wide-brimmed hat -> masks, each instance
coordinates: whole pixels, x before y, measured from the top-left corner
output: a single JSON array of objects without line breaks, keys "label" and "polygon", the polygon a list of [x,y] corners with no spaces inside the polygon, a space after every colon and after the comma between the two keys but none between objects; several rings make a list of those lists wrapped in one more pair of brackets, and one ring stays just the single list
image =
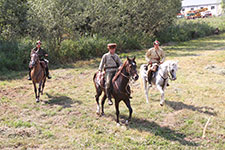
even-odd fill
[{"label": "wide-brimmed hat", "polygon": [[153,44],[155,45],[159,45],[161,43],[157,40],[155,40]]}]

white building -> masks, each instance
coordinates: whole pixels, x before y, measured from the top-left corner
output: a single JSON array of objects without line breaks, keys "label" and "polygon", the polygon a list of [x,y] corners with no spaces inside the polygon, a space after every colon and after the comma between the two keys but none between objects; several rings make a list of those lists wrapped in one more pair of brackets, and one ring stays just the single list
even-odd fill
[{"label": "white building", "polygon": [[183,0],[182,3],[182,8],[181,13],[183,14],[187,14],[185,13],[191,10],[195,10],[204,8],[208,8],[208,12],[209,11],[211,12],[213,16],[217,16],[221,15],[222,12],[221,3],[222,0]]}]

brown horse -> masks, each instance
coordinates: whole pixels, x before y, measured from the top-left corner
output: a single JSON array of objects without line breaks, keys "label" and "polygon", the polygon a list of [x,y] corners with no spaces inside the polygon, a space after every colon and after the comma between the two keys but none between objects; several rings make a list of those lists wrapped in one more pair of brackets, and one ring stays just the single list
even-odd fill
[{"label": "brown horse", "polygon": [[[46,80],[45,69],[45,63],[39,60],[38,54],[34,53],[31,56],[30,68],[31,67],[32,67],[31,74],[31,78],[34,86],[34,90],[37,104],[39,102],[40,92],[43,96],[43,92]],[[39,85],[38,92],[38,95],[37,92],[36,83],[40,84]]]},{"label": "brown horse", "polygon": [[[132,59],[131,59],[127,57],[127,59],[117,72],[113,79],[112,84],[113,89],[112,91],[112,95],[115,100],[116,115],[117,117],[116,121],[119,126],[119,103],[122,99],[124,102],[129,110],[129,117],[127,121],[125,122],[128,123],[131,119],[132,115],[132,111],[133,111],[130,104],[130,88],[129,84],[128,84],[131,78],[136,81],[139,77],[137,73],[136,67],[135,57]],[[100,72],[95,73],[95,74],[93,79],[96,90],[96,96],[95,94],[97,105],[97,114],[102,115],[104,115],[104,105],[106,97],[106,93],[104,85],[104,73]],[[102,111],[100,114],[99,98],[102,93],[102,91],[104,91],[104,95],[101,101]]]}]

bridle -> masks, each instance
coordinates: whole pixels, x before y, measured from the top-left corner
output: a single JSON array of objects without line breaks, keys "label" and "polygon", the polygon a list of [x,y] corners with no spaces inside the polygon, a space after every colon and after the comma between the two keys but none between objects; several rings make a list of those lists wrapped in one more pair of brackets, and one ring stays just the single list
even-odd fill
[{"label": "bridle", "polygon": [[32,59],[33,57],[37,57],[38,58],[32,61],[33,63],[34,61],[34,66],[36,66],[37,65],[39,60],[38,55],[37,53],[33,53],[32,55]]},{"label": "bridle", "polygon": [[129,83],[131,75],[132,74],[128,72],[126,68],[126,73],[127,71],[128,75],[125,75],[122,71],[122,69],[120,73],[120,74],[127,79],[128,79],[128,81],[126,85],[125,84],[125,88],[126,92],[121,92],[116,81],[115,82],[116,87],[120,93],[123,93],[127,95],[128,94],[126,93],[131,94],[128,90]]},{"label": "bridle", "polygon": [[128,79],[129,81],[130,78],[130,73],[129,75],[129,76],[128,76],[121,72],[121,75]]},{"label": "bridle", "polygon": [[[172,82],[172,78],[171,75],[172,77],[172,73],[169,68],[167,71],[167,75],[169,76],[165,77],[160,73],[159,74],[162,79],[164,79],[164,81],[168,79],[169,78]],[[168,67],[170,68],[170,66]]]}]

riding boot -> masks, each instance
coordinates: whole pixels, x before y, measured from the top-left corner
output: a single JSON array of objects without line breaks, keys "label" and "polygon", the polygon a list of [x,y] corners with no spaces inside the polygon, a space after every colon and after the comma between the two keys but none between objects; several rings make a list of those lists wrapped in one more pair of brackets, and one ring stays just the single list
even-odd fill
[{"label": "riding boot", "polygon": [[28,80],[31,80],[31,69],[29,67],[29,75]]},{"label": "riding boot", "polygon": [[108,97],[108,103],[109,105],[113,105],[113,103],[111,99],[111,90],[110,89],[106,89],[107,99]]},{"label": "riding boot", "polygon": [[47,65],[46,70],[46,75],[48,79],[51,79],[51,76],[49,74],[49,70]]}]

